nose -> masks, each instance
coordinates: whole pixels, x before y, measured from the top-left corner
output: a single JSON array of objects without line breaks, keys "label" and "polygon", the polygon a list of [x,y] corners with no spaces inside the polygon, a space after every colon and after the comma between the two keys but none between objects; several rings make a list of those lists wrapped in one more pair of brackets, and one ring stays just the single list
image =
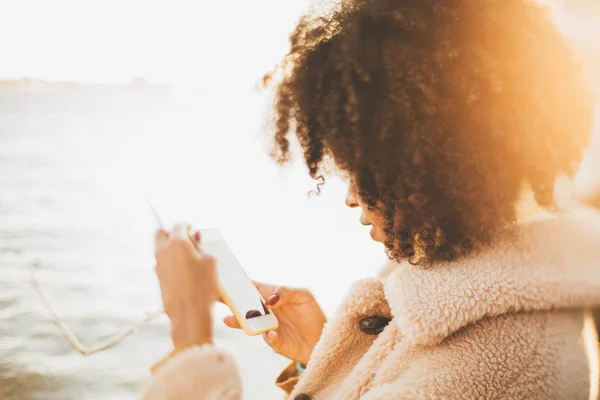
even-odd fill
[{"label": "nose", "polygon": [[358,200],[357,199],[355,190],[353,189],[351,185],[349,185],[346,196],[345,200],[345,204],[349,207],[351,208],[355,208],[359,206]]}]

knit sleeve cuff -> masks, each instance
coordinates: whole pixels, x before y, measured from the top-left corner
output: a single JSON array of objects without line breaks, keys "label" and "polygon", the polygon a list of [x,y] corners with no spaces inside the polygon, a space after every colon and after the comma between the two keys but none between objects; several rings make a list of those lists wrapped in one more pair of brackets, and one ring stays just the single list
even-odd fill
[{"label": "knit sleeve cuff", "polygon": [[297,367],[297,363],[294,362],[288,365],[280,374],[276,380],[275,384],[284,391],[288,396],[292,392],[297,382],[299,381],[301,374]]}]

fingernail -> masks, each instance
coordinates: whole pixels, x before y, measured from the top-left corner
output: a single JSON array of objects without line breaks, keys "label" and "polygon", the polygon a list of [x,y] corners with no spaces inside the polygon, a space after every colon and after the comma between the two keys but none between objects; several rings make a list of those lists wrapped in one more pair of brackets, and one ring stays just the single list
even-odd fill
[{"label": "fingernail", "polygon": [[268,331],[267,335],[266,335],[269,342],[273,342],[276,338],[277,335],[275,331]]},{"label": "fingernail", "polygon": [[159,231],[161,232],[157,232],[155,243],[155,250],[157,250],[166,246],[168,242],[169,238],[167,233],[163,231]]},{"label": "fingernail", "polygon": [[200,233],[201,232],[197,231],[193,234],[195,235],[193,236],[195,241],[198,242],[200,241]]},{"label": "fingernail", "polygon": [[279,301],[280,300],[280,296],[278,294],[274,294],[265,302],[266,306],[271,307],[275,306]]},{"label": "fingernail", "polygon": [[184,224],[177,224],[173,229],[172,233],[174,237],[181,238],[179,239],[188,237],[188,231],[187,233],[188,226]]}]

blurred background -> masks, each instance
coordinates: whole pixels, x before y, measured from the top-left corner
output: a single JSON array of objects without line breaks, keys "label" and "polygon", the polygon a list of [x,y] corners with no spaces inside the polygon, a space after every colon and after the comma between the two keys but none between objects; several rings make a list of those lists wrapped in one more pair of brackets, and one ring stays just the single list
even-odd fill
[{"label": "blurred background", "polygon": [[[299,162],[281,170],[268,159],[264,126],[270,93],[256,91],[255,84],[287,51],[287,36],[299,16],[308,8],[308,0],[270,0],[215,2],[148,0],[0,0],[0,279],[0,397],[4,399],[134,399],[149,377],[149,367],[171,349],[166,318],[158,318],[112,349],[85,357],[75,352],[57,329],[34,287],[30,273],[34,267],[41,286],[57,312],[84,345],[91,346],[106,339],[160,306],[158,289],[153,272],[152,235],[156,225],[146,201],[150,199],[167,225],[186,220],[201,228],[219,228],[252,279],[311,288],[329,315],[354,280],[374,274],[385,260],[382,247],[370,241],[368,229],[358,224],[358,211],[343,207],[344,183],[329,179],[320,197],[306,198],[315,185]],[[215,341],[235,354],[242,372],[246,399],[280,399],[282,394],[272,383],[287,361],[274,355],[260,339],[229,330],[220,321],[227,311],[219,304],[215,311]],[[600,3],[592,0],[569,0],[557,8],[556,19],[586,59],[592,89],[600,94]],[[580,179],[593,182],[600,169],[600,141],[597,132]]]}]

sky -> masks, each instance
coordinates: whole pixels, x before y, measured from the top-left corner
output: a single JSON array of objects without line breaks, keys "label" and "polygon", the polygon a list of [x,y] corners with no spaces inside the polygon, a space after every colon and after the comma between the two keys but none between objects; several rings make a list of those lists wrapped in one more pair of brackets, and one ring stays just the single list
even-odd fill
[{"label": "sky", "polygon": [[[0,78],[32,77],[54,80],[68,80],[92,82],[126,83],[136,76],[143,76],[154,82],[190,84],[194,86],[251,84],[278,62],[287,49],[288,35],[300,15],[308,9],[309,0],[238,0],[222,1],[176,0],[0,0],[0,51],[2,55],[0,66]],[[577,12],[577,17],[563,19],[564,25],[582,40],[597,40],[590,26],[600,25],[589,17],[598,15],[600,6],[585,12],[593,1],[569,1],[570,7]]]},{"label": "sky", "polygon": [[0,78],[12,78],[26,76],[45,79],[124,83],[136,76],[143,76],[154,82],[178,83],[182,82],[224,84],[255,80],[277,63],[287,48],[287,38],[299,16],[308,8],[307,0],[200,1],[174,0],[0,0],[0,51],[2,55],[0,66]]}]

